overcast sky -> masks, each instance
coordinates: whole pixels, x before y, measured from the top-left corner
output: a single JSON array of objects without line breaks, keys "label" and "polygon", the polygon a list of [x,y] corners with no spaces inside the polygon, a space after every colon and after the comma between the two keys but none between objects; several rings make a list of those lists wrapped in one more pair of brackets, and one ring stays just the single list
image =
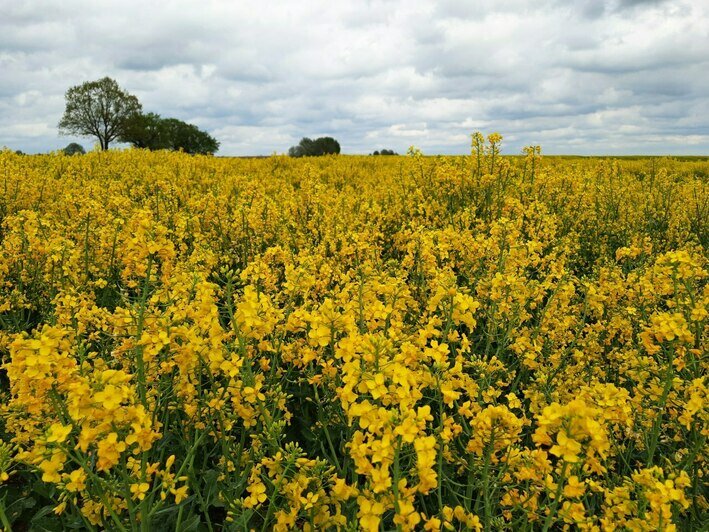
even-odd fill
[{"label": "overcast sky", "polygon": [[526,144],[541,144],[544,153],[613,154],[709,154],[709,0],[565,0],[417,1],[413,0],[159,1],[63,1],[0,0],[0,144],[32,153],[61,148],[74,139],[91,148],[93,140],[58,136],[56,125],[64,110],[64,93],[69,86],[108,75],[140,99],[145,110],[195,123],[221,141],[220,155],[283,153],[303,136],[332,136],[340,141],[344,153],[366,153],[386,147],[403,153],[412,144],[429,153],[468,153],[472,131],[503,133],[506,153],[517,153]]}]

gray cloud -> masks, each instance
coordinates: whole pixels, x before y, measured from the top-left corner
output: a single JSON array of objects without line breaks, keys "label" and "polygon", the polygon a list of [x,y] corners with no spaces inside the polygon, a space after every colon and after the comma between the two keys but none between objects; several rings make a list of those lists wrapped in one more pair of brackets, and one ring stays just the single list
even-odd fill
[{"label": "gray cloud", "polygon": [[506,151],[515,154],[526,144],[541,143],[547,153],[709,153],[709,5],[688,0],[547,0],[533,4],[519,0],[486,0],[481,2],[377,0],[349,2],[231,1],[116,2],[0,0],[0,144],[30,152],[54,150],[76,140],[90,147],[92,140],[58,137],[56,126],[64,107],[63,94],[69,86],[108,74],[141,99],[145,109],[190,121],[212,132],[222,143],[221,154],[265,154],[284,151],[302,136],[332,135],[339,139],[346,153],[365,153],[387,146],[401,152],[413,144],[428,152],[467,153],[470,133],[476,130],[502,132]]}]

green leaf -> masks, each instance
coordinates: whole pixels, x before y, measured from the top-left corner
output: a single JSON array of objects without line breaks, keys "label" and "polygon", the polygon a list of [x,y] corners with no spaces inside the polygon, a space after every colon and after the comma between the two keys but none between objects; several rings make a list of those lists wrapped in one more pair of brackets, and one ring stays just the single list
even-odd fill
[{"label": "green leaf", "polygon": [[194,515],[187,519],[183,521],[179,529],[184,532],[195,532],[199,530],[201,521],[199,515]]}]

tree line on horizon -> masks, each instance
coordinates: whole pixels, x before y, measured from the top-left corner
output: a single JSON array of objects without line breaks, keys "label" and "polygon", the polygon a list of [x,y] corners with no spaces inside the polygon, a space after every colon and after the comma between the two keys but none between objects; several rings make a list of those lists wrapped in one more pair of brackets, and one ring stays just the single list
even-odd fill
[{"label": "tree line on horizon", "polygon": [[[70,87],[65,94],[65,111],[57,126],[61,134],[96,138],[101,150],[107,150],[112,142],[126,143],[140,149],[183,151],[189,154],[207,154],[212,155],[218,151],[220,142],[194,125],[175,118],[164,118],[153,112],[145,112],[138,98],[121,88],[115,80],[107,76],[95,81],[89,81]],[[314,139],[303,137],[298,145],[290,147],[287,154],[291,157],[307,157],[341,153],[340,143],[331,136]],[[66,155],[85,154],[85,149],[79,144],[73,141],[62,150]],[[370,155],[397,155],[393,150],[384,149],[375,151]]]},{"label": "tree line on horizon", "polygon": [[[201,130],[196,126],[174,118],[164,118],[153,112],[143,113],[142,105],[137,97],[123,90],[113,78],[105,77],[96,81],[89,81],[69,88],[65,94],[66,103],[65,112],[58,125],[60,133],[88,137],[94,137],[98,140],[101,150],[107,150],[112,141],[128,143],[138,148],[153,150],[165,150],[183,151],[190,154],[214,154],[218,149],[220,143],[208,133]],[[73,153],[82,153],[74,148]]]},{"label": "tree line on horizon", "polygon": [[[288,152],[289,156],[294,157],[317,156],[333,154],[338,154],[342,151],[339,142],[331,137],[321,137],[314,140],[307,137],[301,139],[298,145],[291,147]],[[374,156],[387,155],[397,155],[396,151],[389,149],[376,150],[370,154]]]}]

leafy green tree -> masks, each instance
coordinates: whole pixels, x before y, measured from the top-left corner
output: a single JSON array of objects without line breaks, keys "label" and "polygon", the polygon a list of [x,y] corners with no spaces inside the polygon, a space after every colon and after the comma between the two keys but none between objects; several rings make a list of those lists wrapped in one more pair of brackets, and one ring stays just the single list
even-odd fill
[{"label": "leafy green tree", "polygon": [[119,140],[131,144],[136,147],[154,150],[165,149],[178,151],[179,150],[192,154],[213,154],[219,149],[219,142],[206,132],[200,130],[195,126],[174,118],[161,118],[159,114],[151,113],[136,115],[129,120]]},{"label": "leafy green tree", "polygon": [[338,141],[331,137],[320,137],[315,142],[317,154],[318,155],[335,154],[339,154],[341,150],[340,145]]},{"label": "leafy green tree", "polygon": [[289,156],[293,157],[297,157],[310,156],[314,155],[314,141],[307,137],[301,139],[298,145],[290,147],[288,152]]},{"label": "leafy green tree", "polygon": [[315,140],[313,140],[307,137],[303,137],[297,146],[292,146],[287,153],[292,157],[315,156],[330,154],[340,154],[340,145],[338,141],[331,137],[321,137]]},{"label": "leafy green tree", "polygon": [[66,146],[63,150],[65,155],[73,155],[78,154],[82,155],[86,153],[82,145],[77,143],[73,142]]},{"label": "leafy green tree", "polygon": [[115,80],[105,77],[99,80],[87,82],[68,89],[65,96],[66,106],[64,114],[58,125],[60,133],[98,138],[102,150],[108,149],[110,143],[121,136],[128,121],[142,110],[142,106],[136,97],[121,89]]},{"label": "leafy green tree", "polygon": [[167,140],[165,136],[162,118],[158,114],[150,112],[146,114],[137,114],[131,117],[126,123],[121,135],[118,140],[122,142],[129,143],[138,148],[148,149],[152,150],[165,149],[168,147]]},{"label": "leafy green tree", "polygon": [[181,150],[190,154],[213,154],[218,150],[220,143],[210,135],[193,125],[174,118],[162,119],[161,128],[168,148],[176,151]]}]

